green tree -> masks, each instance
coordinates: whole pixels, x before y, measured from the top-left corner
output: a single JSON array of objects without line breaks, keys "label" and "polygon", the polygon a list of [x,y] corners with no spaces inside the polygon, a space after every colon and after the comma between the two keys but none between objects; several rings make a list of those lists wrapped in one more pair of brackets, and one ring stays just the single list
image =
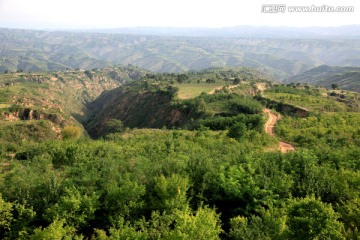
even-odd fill
[{"label": "green tree", "polygon": [[152,196],[150,198],[151,209],[156,209],[162,211],[170,212],[176,209],[184,209],[188,203],[187,199],[187,195],[186,195],[190,185],[188,179],[181,176],[177,174],[172,174],[169,178],[162,175],[160,177],[156,177],[154,181],[154,187]]},{"label": "green tree", "polygon": [[234,86],[235,85],[240,84],[241,80],[240,78],[235,78],[233,81]]},{"label": "green tree", "polygon": [[89,79],[93,79],[93,74],[90,72],[92,71],[86,70],[85,69],[84,73]]},{"label": "green tree", "polygon": [[105,132],[106,134],[115,133],[123,132],[124,130],[124,125],[122,121],[118,119],[109,119],[106,124],[105,127]]},{"label": "green tree", "polygon": [[338,89],[338,84],[331,84],[331,87],[333,90]]},{"label": "green tree", "polygon": [[247,217],[236,216],[238,217],[231,218],[230,221],[231,228],[229,234],[230,239],[239,240],[254,240],[258,239],[269,240],[271,239],[269,235],[265,232],[263,220],[259,217],[258,216],[254,217],[252,217],[249,221]]},{"label": "green tree", "polygon": [[270,206],[268,210],[262,211],[260,216],[251,215],[250,217],[246,217],[238,216],[230,219],[230,230],[228,235],[231,239],[242,240],[247,240],[254,239],[252,240],[262,239],[266,240],[277,239],[277,240],[284,239],[284,234],[286,230],[286,209],[280,206],[276,207]]},{"label": "green tree", "polygon": [[222,233],[220,222],[219,214],[216,214],[215,210],[211,209],[207,207],[201,207],[194,213],[189,209],[181,211],[179,210],[175,210],[175,228],[171,231],[169,239],[188,239],[207,240],[211,240],[220,239],[218,234]]},{"label": "green tree", "polygon": [[177,75],[177,81],[178,83],[182,83],[189,79],[189,76],[186,74],[181,74]]},{"label": "green tree", "polygon": [[288,210],[288,214],[287,223],[289,232],[288,233],[289,239],[297,239],[301,240],[308,239],[346,239],[342,236],[342,232],[344,231],[342,222],[337,221],[340,215],[333,210],[331,206],[324,203],[312,196],[301,199],[294,199]]},{"label": "green tree", "polygon": [[81,236],[75,236],[74,231],[75,233],[75,228],[67,227],[65,226],[66,222],[64,219],[60,220],[57,220],[57,219],[48,226],[44,228],[38,228],[34,230],[34,234],[29,238],[32,240],[42,240],[46,239],[59,240],[75,239],[74,240],[78,239],[79,240],[84,238]]},{"label": "green tree", "polygon": [[243,139],[246,135],[247,131],[247,128],[244,123],[240,122],[237,123],[230,127],[227,135],[228,137],[233,138],[239,140]]},{"label": "green tree", "polygon": [[10,230],[11,223],[13,219],[12,208],[13,210],[13,204],[11,203],[6,202],[2,197],[0,192],[0,235],[2,235],[3,236],[6,231]]},{"label": "green tree", "polygon": [[81,137],[82,133],[82,129],[80,127],[76,126],[66,126],[62,129],[61,134],[63,139],[79,139]]},{"label": "green tree", "polygon": [[67,225],[77,228],[87,226],[89,220],[93,219],[95,215],[94,214],[98,206],[98,196],[94,193],[90,195],[85,195],[80,193],[79,190],[74,187],[66,188],[64,195],[60,197],[59,202],[47,209],[45,214],[46,218],[52,222],[58,219],[64,219]]},{"label": "green tree", "polygon": [[117,181],[112,181],[106,184],[105,187],[106,192],[105,194],[105,198],[103,203],[106,211],[109,222],[114,226],[119,220],[123,218],[127,220],[136,218],[144,206],[144,202],[142,198],[145,193],[145,186],[133,180],[129,179],[128,174]]},{"label": "green tree", "polygon": [[197,113],[204,113],[206,110],[206,103],[204,99],[202,98],[198,98],[197,102],[198,106],[197,109]]},{"label": "green tree", "polygon": [[360,235],[360,231],[359,233],[360,227],[360,200],[359,198],[355,198],[348,201],[342,205],[338,206],[338,211],[340,212],[342,221],[344,222],[344,226],[347,232],[347,239],[359,239]]},{"label": "green tree", "polygon": [[[35,210],[34,212],[31,208],[27,208],[23,205],[18,203],[14,203],[13,206],[12,212],[12,217],[10,226],[3,236],[7,237],[4,239],[28,239],[29,235],[32,231],[34,227],[33,225],[36,215]],[[10,220],[9,218],[6,220]]]}]

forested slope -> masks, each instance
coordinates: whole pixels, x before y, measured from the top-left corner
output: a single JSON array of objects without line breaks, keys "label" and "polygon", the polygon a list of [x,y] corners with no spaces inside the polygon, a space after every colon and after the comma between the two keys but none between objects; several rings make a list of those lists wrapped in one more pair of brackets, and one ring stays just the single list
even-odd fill
[{"label": "forested slope", "polygon": [[[29,139],[1,146],[0,205],[0,237],[5,239],[133,239],[359,239],[360,162],[360,131],[359,94],[345,91],[340,95],[332,94],[331,90],[304,85],[285,86],[258,78],[248,78],[243,75],[231,77],[219,72],[185,76],[178,74],[147,74],[137,81],[123,85],[119,88],[105,92],[88,106],[95,105],[85,123],[97,130],[102,128],[95,123],[104,123],[104,131],[99,132],[100,139],[94,140],[85,135],[81,136],[65,131],[67,137],[61,140]],[[211,94],[201,92],[193,98],[183,99],[178,98],[178,89],[186,89],[190,86],[202,89],[205,83],[217,89],[216,83],[239,85],[233,88],[223,88]],[[145,125],[151,123],[136,114],[142,114],[157,121],[163,121],[174,108],[183,114],[185,120],[177,125]],[[265,133],[264,126],[267,117],[263,112],[265,106],[281,113],[282,118],[275,126],[275,137]],[[277,149],[279,138],[296,146],[295,152],[282,153]],[[5,130],[10,121],[1,121],[1,125]]]}]

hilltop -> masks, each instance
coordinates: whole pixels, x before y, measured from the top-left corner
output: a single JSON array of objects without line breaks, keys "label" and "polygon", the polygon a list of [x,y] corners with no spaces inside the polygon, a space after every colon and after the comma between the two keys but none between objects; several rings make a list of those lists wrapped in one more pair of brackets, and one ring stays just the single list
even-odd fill
[{"label": "hilltop", "polygon": [[360,67],[350,67],[328,66],[324,65],[309,70],[299,74],[290,77],[285,80],[286,83],[309,83],[314,85],[323,86],[329,88],[333,87],[347,90],[360,92]]},{"label": "hilltop", "polygon": [[[208,117],[215,114],[208,111],[213,111],[211,106],[207,111],[207,104],[215,101],[221,105],[223,101],[229,101],[232,97],[227,97],[223,99],[211,99],[207,94],[213,93],[229,86],[236,87],[242,82],[242,86],[239,92],[243,92],[250,96],[257,92],[256,82],[271,83],[271,77],[262,72],[249,68],[240,67],[242,68],[213,68],[196,72],[172,74],[165,73],[161,74],[147,74],[139,81],[124,85],[111,91],[106,91],[94,101],[89,103],[88,107],[92,113],[86,126],[91,136],[99,137],[106,133],[106,123],[112,119],[122,120],[125,127],[137,128],[195,128],[197,119]],[[218,109],[218,116],[223,111]],[[245,103],[253,104],[250,100]],[[224,112],[231,112],[229,109]]]}]

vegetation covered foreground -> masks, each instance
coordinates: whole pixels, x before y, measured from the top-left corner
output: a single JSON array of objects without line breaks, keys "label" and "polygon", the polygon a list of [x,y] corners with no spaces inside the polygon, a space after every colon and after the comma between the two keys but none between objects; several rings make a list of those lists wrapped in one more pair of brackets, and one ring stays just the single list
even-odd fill
[{"label": "vegetation covered foreground", "polygon": [[[346,92],[341,96],[326,89],[314,88],[307,85],[275,86],[258,78],[245,79],[244,75],[228,76],[214,70],[211,78],[195,74],[186,76],[159,74],[145,76],[143,81],[135,82],[105,93],[88,106],[89,111],[82,122],[87,130],[100,129],[96,134],[97,140],[89,139],[79,126],[61,126],[63,139],[50,141],[51,126],[48,120],[18,120],[19,128],[12,121],[1,121],[2,132],[0,190],[0,236],[4,239],[359,239],[360,213],[360,140],[360,120],[358,94]],[[208,78],[239,86],[219,90],[212,95],[204,93],[194,98],[182,100],[177,97],[177,89],[188,85],[205,84]],[[283,154],[276,150],[278,139],[263,132],[266,115],[261,112],[266,106],[284,115],[274,130],[276,135],[295,146],[297,151]],[[179,121],[154,121],[152,127],[140,121],[145,115],[149,125],[153,118],[149,109],[156,110],[158,106],[136,104],[144,98],[151,102],[151,97],[162,100],[168,110],[155,112],[157,119],[164,117],[176,110]],[[15,142],[11,142],[11,131],[16,132],[31,128],[32,137],[21,142],[21,133]],[[123,107],[117,99],[132,99]],[[267,90],[257,88],[262,83],[268,86]],[[37,126],[27,129],[25,123]]]}]

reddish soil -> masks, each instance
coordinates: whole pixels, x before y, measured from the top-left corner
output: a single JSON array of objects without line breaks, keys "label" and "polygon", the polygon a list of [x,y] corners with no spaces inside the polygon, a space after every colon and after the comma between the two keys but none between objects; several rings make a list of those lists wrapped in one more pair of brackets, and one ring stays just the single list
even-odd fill
[{"label": "reddish soil", "polygon": [[[269,118],[265,124],[265,132],[270,135],[273,136],[275,136],[274,131],[274,126],[278,120],[282,116],[272,113],[270,109],[264,109],[264,112],[268,114]],[[295,148],[291,144],[280,141],[279,142],[279,148],[281,152],[285,153],[289,151],[295,151]]]},{"label": "reddish soil", "polygon": [[[213,94],[217,91],[215,90],[220,90],[224,88],[224,86],[219,86],[221,87],[218,87],[210,92],[209,93],[209,94]],[[230,85],[232,86],[227,86],[226,89],[230,89],[238,87],[240,85]]]}]

